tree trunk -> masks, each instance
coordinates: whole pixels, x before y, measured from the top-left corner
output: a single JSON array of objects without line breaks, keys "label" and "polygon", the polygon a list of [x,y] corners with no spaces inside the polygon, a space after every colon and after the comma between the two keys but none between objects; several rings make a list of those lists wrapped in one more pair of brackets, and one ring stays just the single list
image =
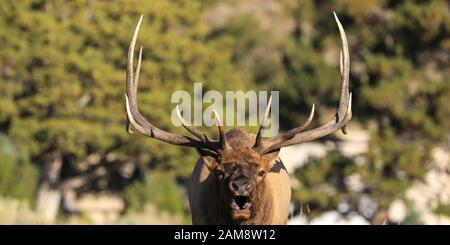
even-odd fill
[{"label": "tree trunk", "polygon": [[36,203],[36,210],[38,214],[44,223],[49,223],[54,222],[58,213],[59,208],[61,201],[61,193],[59,189],[59,185],[62,165],[62,157],[60,152],[54,152],[50,154],[49,159],[45,163],[42,174],[42,180],[38,191]]}]

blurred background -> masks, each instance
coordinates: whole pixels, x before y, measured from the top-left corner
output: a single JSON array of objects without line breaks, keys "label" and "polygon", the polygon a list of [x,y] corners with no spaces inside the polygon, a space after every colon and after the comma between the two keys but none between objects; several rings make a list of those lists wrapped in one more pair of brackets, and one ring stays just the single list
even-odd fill
[{"label": "blurred background", "polygon": [[[116,1],[94,0],[2,0],[0,6],[0,224],[190,224],[190,218],[186,192],[186,186],[197,157],[196,150],[169,145],[140,135],[126,133],[124,105],[126,55],[131,34],[140,14],[144,14],[138,45],[144,45],[142,69],[138,97],[141,111],[148,119],[163,129],[185,134],[185,130],[172,126],[170,116],[174,105],[170,101],[172,93],[180,88],[192,92],[194,82],[203,82],[203,90],[280,90],[280,128],[288,129],[304,121],[312,104],[316,104],[316,116],[312,126],[318,126],[333,115],[337,107],[340,86],[339,63],[340,38],[332,13],[336,11],[348,35],[351,59],[351,90],[353,94],[353,118],[347,135],[338,132],[320,140],[283,149],[280,154],[292,176],[293,190],[289,224],[450,224],[450,26],[449,3],[444,0],[428,1],[370,0],[315,1],[309,0],[214,0],[198,1],[186,0]],[[215,130],[201,128],[215,138]],[[257,128],[247,127],[248,132],[256,132]]]}]

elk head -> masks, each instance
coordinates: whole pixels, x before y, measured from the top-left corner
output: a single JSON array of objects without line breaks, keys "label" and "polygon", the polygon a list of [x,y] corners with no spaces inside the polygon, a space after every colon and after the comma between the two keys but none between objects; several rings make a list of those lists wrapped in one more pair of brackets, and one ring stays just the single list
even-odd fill
[{"label": "elk head", "polygon": [[312,121],[314,113],[314,104],[305,123],[284,133],[279,134],[271,139],[263,140],[261,135],[263,129],[268,126],[268,115],[270,111],[271,99],[267,105],[264,118],[261,123],[257,135],[249,134],[238,128],[233,129],[225,133],[219,115],[215,113],[216,123],[219,133],[218,140],[211,140],[203,133],[186,123],[177,107],[177,115],[183,126],[193,137],[179,135],[168,132],[158,128],[144,118],[138,111],[136,96],[142,57],[142,46],[140,50],[136,72],[133,71],[133,59],[136,40],[143,17],[142,14],[133,33],[128,52],[126,74],[126,95],[127,131],[132,133],[131,126],[142,134],[171,144],[196,148],[199,153],[204,164],[214,175],[217,181],[221,198],[230,209],[230,218],[234,220],[244,220],[249,219],[257,208],[254,203],[264,186],[264,178],[271,170],[277,158],[278,153],[281,148],[317,139],[332,133],[340,129],[346,134],[345,126],[352,117],[351,106],[351,93],[349,93],[349,80],[350,64],[349,51],[345,32],[335,13],[335,19],[338,26],[342,43],[342,49],[340,59],[340,66],[342,85],[341,85],[339,106],[334,117],[325,124],[319,127],[304,131]]}]

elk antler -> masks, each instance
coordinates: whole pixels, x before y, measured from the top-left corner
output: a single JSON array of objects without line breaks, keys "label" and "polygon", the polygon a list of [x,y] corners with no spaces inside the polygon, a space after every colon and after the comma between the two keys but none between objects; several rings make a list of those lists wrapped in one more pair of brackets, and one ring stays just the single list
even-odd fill
[{"label": "elk antler", "polygon": [[[342,48],[340,60],[340,67],[342,83],[341,87],[339,107],[334,117],[324,125],[308,131],[302,132],[310,123],[313,117],[314,111],[314,104],[307,120],[304,124],[285,133],[280,134],[264,143],[264,147],[258,151],[263,154],[278,150],[281,148],[320,138],[341,129],[345,135],[347,133],[345,127],[352,117],[351,104],[352,95],[349,92],[349,84],[350,62],[349,51],[346,34],[336,14],[333,11],[335,19],[338,26],[342,43]],[[261,146],[261,137],[259,131],[255,143],[256,146]],[[261,123],[260,130],[266,126]],[[270,108],[269,104],[266,108]],[[267,120],[266,117],[263,122]]]},{"label": "elk antler", "polygon": [[136,95],[137,95],[137,90],[142,58],[142,46],[140,49],[138,63],[136,70],[136,74],[134,75],[133,67],[134,51],[139,29],[144,15],[141,15],[133,33],[128,52],[126,70],[126,91],[125,100],[127,116],[127,129],[131,134],[131,126],[142,134],[171,144],[192,147],[206,149],[216,152],[224,147],[221,142],[226,142],[223,139],[223,131],[220,125],[220,141],[210,141],[203,133],[185,123],[177,107],[177,114],[183,126],[190,132],[199,139],[199,140],[188,137],[175,134],[159,129],[145,119],[138,110]]}]

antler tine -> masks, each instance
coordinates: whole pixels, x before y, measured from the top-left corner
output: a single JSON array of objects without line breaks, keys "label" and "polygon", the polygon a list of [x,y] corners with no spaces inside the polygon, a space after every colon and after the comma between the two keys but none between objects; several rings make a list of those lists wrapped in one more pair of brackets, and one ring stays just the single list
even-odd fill
[{"label": "antler tine", "polygon": [[182,116],[178,106],[177,104],[176,109],[177,116],[181,123],[184,128],[189,132],[195,136],[199,139],[204,142],[208,142],[209,140],[205,134],[193,127],[187,124],[187,123]]},{"label": "antler tine", "polygon": [[133,84],[133,90],[134,94],[137,94],[137,91],[139,79],[141,67],[142,59],[143,46],[141,46],[139,52],[138,59],[138,63],[137,65],[135,74]]},{"label": "antler tine", "polygon": [[265,111],[264,116],[260,124],[258,131],[253,148],[257,148],[261,146],[262,142],[262,130],[268,127],[268,118],[271,107],[272,96],[270,96]]},{"label": "antler tine", "polygon": [[313,117],[314,117],[315,109],[315,104],[313,104],[309,115],[306,121],[300,126],[289,131],[292,136],[301,132],[307,127],[309,126],[312,121]]},{"label": "antler tine", "polygon": [[130,133],[132,127],[142,134],[168,143],[177,145],[216,150],[215,142],[207,143],[193,139],[189,137],[175,134],[162,130],[156,127],[149,122],[139,113],[138,109],[136,96],[137,94],[137,88],[141,66],[142,56],[142,46],[139,53],[139,58],[135,76],[134,77],[133,67],[134,51],[140,26],[144,15],[141,15],[132,35],[128,51],[126,69],[126,96],[125,94],[126,109],[129,126],[127,128]]},{"label": "antler tine", "polygon": [[225,138],[225,136],[224,131],[222,125],[221,119],[218,114],[216,110],[214,109],[213,108],[214,117],[215,115],[216,126],[217,126],[219,130],[219,134],[220,140],[226,139]]},{"label": "antler tine", "polygon": [[[343,64],[342,49],[340,52],[340,71],[342,77],[343,74]],[[345,124],[341,129],[344,134],[347,134],[347,128]],[[348,86],[347,89],[346,93],[348,93]]]},{"label": "antler tine", "polygon": [[[126,72],[127,72],[126,78],[127,84],[127,91],[128,89],[128,84],[133,84],[134,88],[133,91],[135,95],[136,93],[137,87],[136,82],[137,82],[134,78],[133,68],[134,52],[135,45],[137,38],[140,26],[143,18],[143,14],[142,13],[133,33],[128,52],[127,61],[127,68]],[[130,117],[127,114],[126,128],[128,133],[132,134],[134,133],[132,129]],[[137,73],[137,77],[139,76],[140,70],[140,61],[142,57],[142,53],[140,53],[140,59],[138,62],[138,66],[136,71]],[[142,51],[142,46],[141,49]]]},{"label": "antler tine", "polygon": [[269,141],[273,144],[275,144],[280,143],[290,139],[296,135],[297,134],[301,132],[310,125],[314,116],[315,109],[315,105],[313,104],[309,115],[306,121],[301,125],[284,133],[279,134],[279,135]]},{"label": "antler tine", "polygon": [[[133,84],[133,93],[137,95],[137,90],[139,79],[141,67],[142,56],[143,46],[141,46],[139,51],[138,62],[134,79]],[[131,134],[133,134],[132,127],[130,123],[130,120],[127,114],[127,132]]]},{"label": "antler tine", "polygon": [[[259,153],[264,154],[285,147],[307,141],[313,140],[332,133],[337,130],[341,129],[345,134],[346,132],[345,127],[352,117],[351,107],[352,101],[352,96],[349,92],[350,59],[347,38],[344,30],[335,12],[333,12],[336,22],[338,26],[342,43],[342,49],[340,57],[340,68],[342,81],[339,106],[336,114],[334,118],[330,120],[324,125],[308,131],[301,132],[301,130],[293,129],[297,132],[293,135],[290,135],[291,130],[286,134],[284,134],[280,137],[277,136],[274,140],[270,140],[268,145]],[[282,138],[283,135],[292,136],[288,140],[287,137]],[[309,120],[306,121],[309,125]],[[297,129],[303,128],[302,126]],[[312,119],[311,114],[310,117]]]},{"label": "antler tine", "polygon": [[135,45],[136,43],[139,31],[143,19],[143,15],[142,13],[134,30],[130,43],[128,51],[126,69],[126,92],[128,100],[128,104],[131,114],[134,118],[134,120],[131,120],[130,116],[127,114],[128,133],[132,133],[131,125],[133,121],[140,125],[141,127],[136,126],[132,125],[135,129],[140,128],[152,128],[153,126],[144,118],[140,114],[138,110],[136,95],[137,95],[137,91],[138,77],[140,73],[142,54],[140,51],[140,56],[138,62],[138,66],[136,70],[136,77],[134,76],[133,65]]},{"label": "antler tine", "polygon": [[[345,31],[339,19],[333,10],[333,14],[335,18],[336,23],[338,26],[340,34],[342,44],[342,48],[341,55],[343,52],[343,58],[340,58],[340,67],[342,80],[342,84],[340,98],[340,102],[338,112],[339,118],[343,118],[345,115],[349,93],[349,84],[350,64],[350,60],[348,43]],[[346,126],[344,125],[341,130],[345,134],[347,134]]]},{"label": "antler tine", "polygon": [[216,110],[214,108],[213,111],[216,120],[216,124],[219,130],[219,141],[221,144],[222,149],[228,149],[230,148],[226,141],[225,133],[223,128],[221,119]]},{"label": "antler tine", "polygon": [[337,130],[338,130],[347,124],[351,120],[352,116],[351,105],[352,107],[352,93],[350,93],[348,103],[348,107],[346,111],[346,115],[344,119],[332,125],[326,126],[325,124],[324,126],[300,133],[295,136],[289,140],[272,144],[267,147],[260,152],[262,155],[279,149],[285,147],[297,144],[304,142],[311,141],[315,139],[320,138]]}]

